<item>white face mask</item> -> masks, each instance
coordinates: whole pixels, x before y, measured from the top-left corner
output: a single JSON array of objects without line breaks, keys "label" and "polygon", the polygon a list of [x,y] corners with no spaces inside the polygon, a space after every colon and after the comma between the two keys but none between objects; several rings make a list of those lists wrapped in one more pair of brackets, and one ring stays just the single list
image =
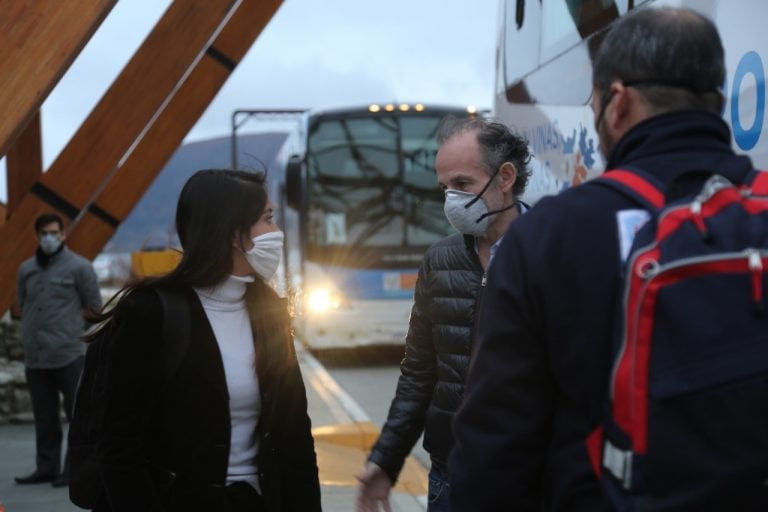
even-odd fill
[{"label": "white face mask", "polygon": [[486,183],[482,190],[477,194],[451,189],[447,189],[445,193],[444,213],[450,224],[461,233],[478,237],[486,234],[491,221],[490,217],[497,214],[515,207],[515,202],[490,212],[482,197],[491,185],[499,170],[497,169]]},{"label": "white face mask", "polygon": [[47,255],[52,255],[58,250],[62,243],[62,241],[57,235],[51,234],[44,234],[40,236],[39,242],[41,250]]},{"label": "white face mask", "polygon": [[250,250],[244,252],[249,263],[256,273],[266,281],[270,280],[276,272],[282,257],[283,251],[284,234],[280,231],[266,233],[253,238],[252,241],[254,245]]},{"label": "white face mask", "polygon": [[444,213],[450,224],[459,232],[467,235],[478,236],[483,236],[486,232],[491,219],[488,213],[488,209],[484,201],[472,193],[449,189],[445,193]]}]

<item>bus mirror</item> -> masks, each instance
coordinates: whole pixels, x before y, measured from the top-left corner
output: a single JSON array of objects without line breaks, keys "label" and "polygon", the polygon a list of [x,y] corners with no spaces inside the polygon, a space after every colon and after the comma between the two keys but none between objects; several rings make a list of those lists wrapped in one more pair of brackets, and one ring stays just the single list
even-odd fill
[{"label": "bus mirror", "polygon": [[286,174],[285,178],[286,188],[286,198],[288,206],[294,209],[299,209],[302,202],[302,192],[303,188],[302,175],[302,158],[298,155],[292,155],[289,159],[286,168]]}]

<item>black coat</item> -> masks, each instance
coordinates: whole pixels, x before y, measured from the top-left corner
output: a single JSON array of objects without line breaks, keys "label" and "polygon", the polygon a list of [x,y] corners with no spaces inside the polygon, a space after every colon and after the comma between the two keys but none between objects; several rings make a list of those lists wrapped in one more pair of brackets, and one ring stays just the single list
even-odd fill
[{"label": "black coat", "polygon": [[462,400],[469,363],[476,304],[484,271],[474,248],[474,239],[457,233],[435,243],[425,254],[419,273],[406,341],[406,353],[401,365],[401,373],[386,423],[368,459],[379,465],[394,482],[411,450],[423,430],[425,449],[429,452],[433,466],[445,471],[447,467],[447,457],[453,445],[453,438],[450,427],[452,419]]},{"label": "black coat", "polygon": [[[591,182],[585,184],[539,202],[532,210],[510,226],[490,268],[482,310],[479,314],[476,347],[464,404],[455,418],[456,448],[451,457],[451,509],[457,511],[599,511],[607,509],[588,460],[585,441],[606,403],[612,357],[611,342],[619,320],[617,304],[621,304],[621,261],[616,213],[639,206],[617,191]],[[666,184],[680,174],[696,170],[714,170],[738,184],[753,167],[748,158],[733,154],[728,127],[718,116],[699,111],[681,111],[654,117],[633,127],[615,148],[607,168],[638,167]]]},{"label": "black coat", "polygon": [[[221,509],[228,464],[231,429],[228,396],[223,364],[218,346],[199,299],[191,289],[187,291],[191,317],[190,341],[188,351],[173,379],[166,386],[163,364],[158,346],[162,339],[162,307],[158,297],[150,288],[133,292],[120,303],[113,319],[116,325],[107,366],[104,430],[98,449],[104,483],[110,503],[104,510],[119,511],[215,511]],[[260,382],[262,406],[257,435],[261,438],[257,462],[264,495],[271,511],[320,511],[320,494],[316,461],[304,387],[294,353],[294,366],[277,382]]]}]

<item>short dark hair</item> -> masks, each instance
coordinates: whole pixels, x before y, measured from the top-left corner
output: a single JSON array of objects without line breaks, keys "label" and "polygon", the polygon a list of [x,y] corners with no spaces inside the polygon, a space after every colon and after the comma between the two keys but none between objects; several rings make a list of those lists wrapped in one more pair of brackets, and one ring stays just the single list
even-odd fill
[{"label": "short dark hair", "polygon": [[64,226],[62,217],[55,213],[50,212],[39,215],[36,219],[34,225],[35,233],[39,233],[42,228],[47,225],[54,222],[58,224],[60,230],[64,231]]},{"label": "short dark hair", "polygon": [[493,176],[505,162],[513,163],[517,171],[517,175],[513,190],[514,197],[520,196],[525,190],[530,174],[528,167],[531,157],[526,139],[515,134],[505,124],[475,116],[461,118],[453,116],[447,116],[442,122],[438,134],[438,141],[441,146],[450,139],[457,134],[471,131],[477,132],[477,138],[489,176]]},{"label": "short dark hair", "polygon": [[614,80],[620,80],[628,86],[636,87],[648,102],[652,109],[658,113],[681,109],[703,109],[719,114],[722,106],[723,97],[720,91],[725,81],[724,51],[720,37],[714,23],[704,16],[690,9],[662,7],[658,8],[642,8],[618,21],[605,37],[593,63],[593,84],[598,91],[607,91]]}]

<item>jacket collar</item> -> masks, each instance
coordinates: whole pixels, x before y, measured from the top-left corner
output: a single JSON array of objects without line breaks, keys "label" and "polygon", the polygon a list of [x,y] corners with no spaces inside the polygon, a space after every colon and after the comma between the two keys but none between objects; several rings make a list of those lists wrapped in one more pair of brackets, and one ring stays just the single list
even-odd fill
[{"label": "jacket collar", "polygon": [[58,255],[67,251],[66,246],[62,243],[59,247],[54,253],[49,255],[42,251],[39,245],[35,253],[35,257],[37,262],[40,267],[45,268],[54,260],[56,259]]},{"label": "jacket collar", "polygon": [[463,238],[464,242],[466,248],[469,253],[476,254],[476,244],[475,237],[471,235],[463,234]]},{"label": "jacket collar", "polygon": [[681,174],[692,171],[707,171],[716,172],[735,182],[740,182],[753,166],[747,157],[736,157],[730,145],[730,131],[726,123],[717,115],[701,110],[681,110],[663,114],[646,119],[629,130],[617,144],[608,161],[607,169],[630,167],[637,167],[653,175],[663,183],[667,183]]}]

